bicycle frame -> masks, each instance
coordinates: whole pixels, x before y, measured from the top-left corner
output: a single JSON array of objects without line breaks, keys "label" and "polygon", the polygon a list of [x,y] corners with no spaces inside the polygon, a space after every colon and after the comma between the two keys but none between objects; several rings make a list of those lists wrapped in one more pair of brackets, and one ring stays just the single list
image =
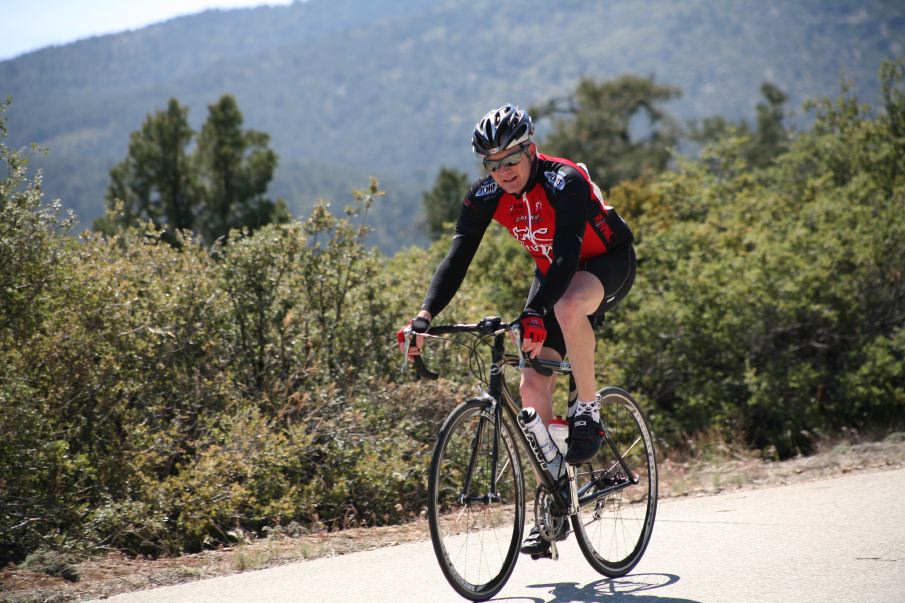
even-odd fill
[{"label": "bicycle frame", "polygon": [[[554,481],[547,470],[546,462],[540,450],[536,447],[518,418],[521,408],[509,390],[504,377],[505,365],[525,366],[524,358],[505,353],[505,337],[510,329],[497,317],[489,317],[475,325],[451,325],[431,327],[426,334],[437,335],[469,332],[493,335],[494,339],[491,350],[489,389],[486,393],[495,429],[491,460],[492,490],[483,496],[468,496],[477,451],[483,439],[484,423],[479,423],[471,448],[471,456],[459,500],[463,502],[497,502],[501,498],[497,490],[497,477],[499,473],[499,438],[503,428],[502,422],[504,412],[512,424],[518,427],[515,431],[528,455],[535,472],[548,492],[553,497],[555,513],[562,515],[575,515],[579,508],[611,495],[639,482],[639,477],[628,467],[623,454],[618,451],[609,433],[608,427],[604,425],[604,440],[610,448],[628,479],[602,488],[596,480],[588,483],[579,492],[576,488],[574,470],[571,465],[566,465],[566,478],[568,482],[568,500],[563,495],[562,478]],[[529,361],[533,368],[545,372],[571,374],[570,363],[542,360]],[[435,374],[428,372],[421,359],[417,356],[415,364],[420,374],[429,378],[436,378]],[[602,472],[602,477],[612,473],[615,464]]]}]

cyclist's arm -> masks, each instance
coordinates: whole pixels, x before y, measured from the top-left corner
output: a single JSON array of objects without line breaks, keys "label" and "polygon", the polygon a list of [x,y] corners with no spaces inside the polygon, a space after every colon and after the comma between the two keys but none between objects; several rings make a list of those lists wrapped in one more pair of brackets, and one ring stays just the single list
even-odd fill
[{"label": "cyclist's arm", "polygon": [[589,217],[590,195],[587,181],[571,168],[562,168],[562,172],[566,175],[564,188],[552,190],[554,198],[550,200],[554,206],[556,225],[552,246],[553,259],[534,296],[527,304],[526,309],[545,315],[565,292],[578,267],[583,238]]},{"label": "cyclist's arm", "polygon": [[449,251],[438,267],[428,288],[421,310],[429,314],[429,318],[435,316],[448,305],[464,280],[469,266],[479,246],[487,227],[491,220],[495,206],[488,207],[489,203],[475,200],[470,194],[463,204]]}]

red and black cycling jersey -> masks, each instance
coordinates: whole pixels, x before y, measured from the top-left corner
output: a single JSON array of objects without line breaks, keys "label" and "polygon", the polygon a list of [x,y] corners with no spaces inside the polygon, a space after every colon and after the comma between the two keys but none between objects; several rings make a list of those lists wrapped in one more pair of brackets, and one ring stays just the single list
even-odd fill
[{"label": "red and black cycling jersey", "polygon": [[435,316],[449,303],[460,286],[489,223],[494,219],[504,226],[532,254],[542,281],[526,308],[545,315],[565,291],[572,277],[582,262],[633,242],[631,230],[613,208],[607,205],[583,168],[568,160],[538,153],[525,192],[520,195],[507,194],[489,175],[475,182],[463,203],[449,252],[434,274],[422,307]]}]

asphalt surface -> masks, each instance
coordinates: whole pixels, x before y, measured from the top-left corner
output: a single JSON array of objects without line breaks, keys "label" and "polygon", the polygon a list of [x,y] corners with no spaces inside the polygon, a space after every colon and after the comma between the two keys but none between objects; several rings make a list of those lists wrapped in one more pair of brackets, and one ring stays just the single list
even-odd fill
[{"label": "asphalt surface", "polygon": [[[693,498],[661,500],[653,536],[644,558],[629,576],[610,580],[594,572],[584,559],[573,537],[561,544],[559,561],[520,559],[506,586],[494,600],[510,603],[620,602],[630,603],[740,602],[744,601],[905,603],[905,469],[847,475],[821,481]],[[439,568],[430,542],[426,541],[117,596],[105,600],[118,603],[345,602],[464,602],[448,585]]]}]

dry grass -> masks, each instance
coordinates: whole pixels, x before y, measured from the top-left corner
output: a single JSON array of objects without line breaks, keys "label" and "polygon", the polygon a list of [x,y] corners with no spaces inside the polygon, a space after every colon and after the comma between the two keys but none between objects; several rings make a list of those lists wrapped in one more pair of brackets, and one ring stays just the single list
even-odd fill
[{"label": "dry grass", "polygon": [[[0,601],[12,603],[50,603],[85,600],[138,590],[231,574],[311,559],[339,555],[426,539],[430,535],[424,518],[401,526],[350,529],[334,533],[323,532],[290,537],[276,534],[266,539],[249,539],[235,546],[174,558],[156,559],[129,559],[117,553],[76,564],[79,582],[72,582],[12,565],[0,571]],[[728,490],[779,485],[824,478],[856,471],[866,471],[905,467],[905,434],[897,433],[878,441],[857,442],[841,441],[825,445],[817,455],[780,462],[765,462],[753,454],[735,450],[717,443],[704,446],[680,459],[678,454],[660,462],[660,497],[671,497],[712,494]]]},{"label": "dry grass", "polygon": [[777,462],[765,461],[752,452],[734,450],[719,443],[694,456],[682,458],[676,455],[659,463],[661,497],[713,494],[728,490],[780,485],[831,477],[855,471],[875,470],[905,467],[905,433],[894,433],[878,441],[853,442],[838,440],[822,444],[814,455]]}]

